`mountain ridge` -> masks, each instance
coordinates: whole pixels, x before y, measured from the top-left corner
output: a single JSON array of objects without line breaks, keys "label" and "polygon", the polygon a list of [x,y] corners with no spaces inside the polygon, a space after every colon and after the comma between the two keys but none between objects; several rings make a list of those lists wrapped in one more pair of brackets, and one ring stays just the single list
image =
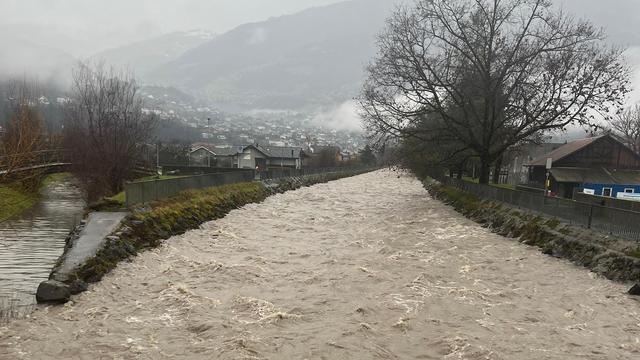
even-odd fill
[{"label": "mountain ridge", "polygon": [[390,15],[393,2],[381,0],[353,0],[320,7],[310,8],[297,13],[241,25],[230,31],[186,52],[177,59],[162,66],[150,76],[157,84],[174,86],[222,104],[227,103],[248,107],[294,108],[348,100],[357,94],[363,77],[363,70],[376,51],[375,37],[382,29],[386,18]]}]

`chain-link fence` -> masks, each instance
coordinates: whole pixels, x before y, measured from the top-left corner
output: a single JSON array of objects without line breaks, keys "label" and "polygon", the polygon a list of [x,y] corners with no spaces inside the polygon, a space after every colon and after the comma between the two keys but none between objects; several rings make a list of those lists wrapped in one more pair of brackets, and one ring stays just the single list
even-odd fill
[{"label": "chain-link fence", "polygon": [[529,210],[554,217],[574,225],[580,226],[607,234],[631,240],[640,241],[640,212],[621,209],[556,197],[548,197],[541,194],[495,187],[496,186],[483,185],[444,176],[436,179],[446,185],[455,187],[484,199],[488,199],[503,202],[515,207]]}]

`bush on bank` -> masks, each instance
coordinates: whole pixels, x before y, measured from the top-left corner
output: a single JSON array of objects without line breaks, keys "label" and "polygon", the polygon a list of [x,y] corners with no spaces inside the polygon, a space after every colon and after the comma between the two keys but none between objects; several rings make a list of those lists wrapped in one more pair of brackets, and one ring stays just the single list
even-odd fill
[{"label": "bush on bank", "polygon": [[637,244],[618,239],[595,234],[583,229],[560,223],[557,219],[547,218],[522,211],[492,201],[484,200],[476,196],[451,187],[432,182],[425,182],[425,186],[433,197],[450,205],[457,211],[469,218],[503,236],[517,239],[521,242],[539,248],[543,253],[570,260],[576,264],[585,267],[614,281],[640,281],[640,259]]}]

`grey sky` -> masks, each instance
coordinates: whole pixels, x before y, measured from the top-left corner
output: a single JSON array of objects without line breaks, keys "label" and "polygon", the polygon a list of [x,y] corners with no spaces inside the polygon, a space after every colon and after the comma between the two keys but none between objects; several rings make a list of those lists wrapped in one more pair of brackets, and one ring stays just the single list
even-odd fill
[{"label": "grey sky", "polygon": [[29,37],[31,41],[44,45],[54,43],[58,48],[80,57],[90,55],[98,51],[165,33],[182,30],[207,29],[217,33],[222,33],[243,23],[263,20],[270,17],[293,13],[309,7],[339,2],[341,0],[1,0],[0,31],[14,33],[18,32]]},{"label": "grey sky", "polygon": [[[220,34],[244,23],[264,20],[270,17],[293,13],[312,6],[321,6],[343,0],[0,0],[0,39],[4,36],[27,39],[32,43],[62,50],[76,57],[83,58],[104,50],[170,32],[182,30],[207,29]],[[629,47],[630,59],[636,70],[640,68],[640,19],[640,0],[553,0],[564,5],[566,11],[581,17],[586,17],[606,29],[611,41]],[[640,71],[635,72],[634,84],[640,84]],[[634,97],[640,100],[640,92]]]},{"label": "grey sky", "polygon": [[[0,31],[12,33],[19,32],[44,45],[55,43],[59,47],[75,56],[83,57],[104,49],[178,30],[207,29],[219,34],[245,22],[259,21],[274,16],[292,13],[309,7],[331,4],[342,0],[0,0],[2,2],[0,16]],[[566,9],[580,16],[587,16],[599,25],[607,28],[613,40],[632,46],[640,45],[640,32],[637,25],[640,21],[640,0],[554,0],[566,4]]]}]

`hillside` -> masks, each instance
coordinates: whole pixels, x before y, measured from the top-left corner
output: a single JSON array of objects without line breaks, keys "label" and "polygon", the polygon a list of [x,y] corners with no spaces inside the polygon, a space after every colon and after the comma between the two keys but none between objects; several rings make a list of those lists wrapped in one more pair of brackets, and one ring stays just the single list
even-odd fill
[{"label": "hillside", "polygon": [[221,106],[238,106],[246,108],[295,108],[340,102],[357,95],[363,76],[363,69],[375,52],[375,36],[381,29],[392,8],[392,0],[355,0],[322,7],[312,8],[296,14],[274,18],[262,22],[243,25],[208,42],[188,52],[154,72],[150,78],[159,84],[176,86],[186,91],[209,98]]},{"label": "hillside", "polygon": [[92,61],[103,61],[107,64],[120,68],[127,67],[131,68],[140,79],[145,80],[148,74],[156,69],[160,66],[175,60],[188,51],[214,38],[213,34],[207,31],[200,30],[181,32],[175,32],[146,40],[107,50],[90,57]]},{"label": "hillside", "polygon": [[61,86],[65,86],[69,84],[72,70],[77,64],[77,60],[67,53],[56,48],[32,42],[29,38],[14,34],[0,33],[0,49],[10,49],[10,51],[0,51],[0,81],[8,79],[18,79],[25,78],[37,81],[42,84],[56,84]]}]

